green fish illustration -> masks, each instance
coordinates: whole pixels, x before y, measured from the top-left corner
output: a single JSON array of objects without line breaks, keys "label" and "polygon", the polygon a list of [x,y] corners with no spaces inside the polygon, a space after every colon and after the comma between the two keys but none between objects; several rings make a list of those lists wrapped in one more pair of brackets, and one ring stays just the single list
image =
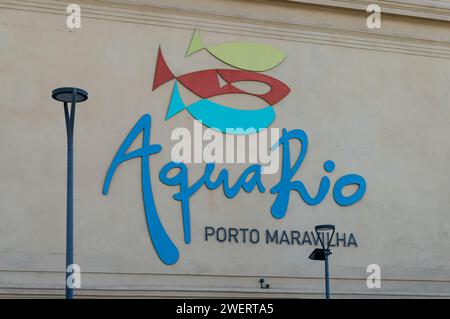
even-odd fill
[{"label": "green fish illustration", "polygon": [[250,71],[265,71],[275,67],[282,62],[286,55],[280,50],[265,44],[250,42],[230,42],[209,46],[204,45],[200,37],[198,30],[195,30],[188,49],[186,56],[188,56],[203,49],[205,49],[214,56],[225,63],[237,68]]}]

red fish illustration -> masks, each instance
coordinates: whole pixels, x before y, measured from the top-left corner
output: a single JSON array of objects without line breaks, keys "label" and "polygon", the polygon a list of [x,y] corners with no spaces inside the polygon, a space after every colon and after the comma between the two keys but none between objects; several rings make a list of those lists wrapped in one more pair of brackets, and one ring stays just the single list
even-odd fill
[{"label": "red fish illustration", "polygon": [[[246,94],[258,97],[262,99],[272,106],[284,98],[290,92],[290,88],[284,83],[270,76],[259,73],[249,71],[229,69],[210,69],[192,72],[178,76],[174,75],[169,68],[166,63],[162,53],[161,48],[159,48],[158,53],[154,79],[153,84],[153,90],[165,83],[173,79],[177,79],[183,86],[198,96],[205,99],[220,95],[229,94]],[[262,94],[256,94],[242,90],[232,84],[241,81],[254,81],[266,84],[271,87],[269,92]],[[219,76],[227,83],[224,85],[220,85]]]}]

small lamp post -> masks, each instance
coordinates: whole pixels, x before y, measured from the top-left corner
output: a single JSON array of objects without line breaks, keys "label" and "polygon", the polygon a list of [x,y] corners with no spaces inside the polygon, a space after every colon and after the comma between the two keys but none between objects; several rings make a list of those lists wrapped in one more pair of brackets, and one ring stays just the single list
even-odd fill
[{"label": "small lamp post", "polygon": [[[335,231],[335,225],[325,224],[327,225],[319,225],[315,226],[315,231],[318,237],[321,244],[322,248],[317,248],[312,252],[308,258],[312,260],[325,260],[325,295],[326,299],[330,299],[329,277],[329,273],[328,256],[332,254],[329,248]],[[331,237],[329,234],[331,231]],[[329,236],[325,236],[326,233]]]},{"label": "small lamp post", "polygon": [[[58,88],[52,91],[52,98],[64,104],[65,121],[66,125],[67,141],[67,202],[66,207],[67,211],[66,230],[66,280],[65,284],[66,290],[66,299],[72,299],[74,294],[73,287],[69,287],[68,283],[69,275],[70,277],[73,263],[73,136],[76,102],[80,103],[88,99],[88,93],[82,89],[69,87],[64,87],[62,88]],[[68,104],[71,103],[71,108],[69,113]]]}]

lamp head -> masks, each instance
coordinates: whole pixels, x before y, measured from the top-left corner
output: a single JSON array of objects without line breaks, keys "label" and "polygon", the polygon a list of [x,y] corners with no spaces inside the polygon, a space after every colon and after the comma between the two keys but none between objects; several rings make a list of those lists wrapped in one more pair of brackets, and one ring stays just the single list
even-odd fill
[{"label": "lamp head", "polygon": [[58,88],[52,91],[52,98],[56,100],[61,102],[68,103],[72,102],[73,95],[75,92],[75,102],[78,102],[77,103],[86,101],[88,98],[88,93],[84,90],[79,88],[67,87],[61,87],[63,88]]},{"label": "lamp head", "polygon": [[325,260],[325,249],[317,248],[307,257],[312,260],[318,260],[322,261]]},{"label": "lamp head", "polygon": [[319,225],[315,226],[316,233],[317,232],[321,232],[334,231],[335,229],[335,225],[327,224],[322,224],[324,225]]},{"label": "lamp head", "polygon": [[[323,249],[327,252],[329,252],[329,248],[335,231],[335,225],[327,224],[322,224],[324,225],[319,225],[315,226],[315,230]],[[323,236],[320,236],[320,233],[323,233]],[[327,236],[325,236],[325,233],[327,233]]]}]

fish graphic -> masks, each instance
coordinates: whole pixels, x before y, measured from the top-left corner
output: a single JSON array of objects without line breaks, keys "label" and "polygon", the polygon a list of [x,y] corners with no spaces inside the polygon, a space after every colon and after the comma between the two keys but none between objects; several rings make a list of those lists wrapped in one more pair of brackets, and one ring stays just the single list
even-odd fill
[{"label": "fish graphic", "polygon": [[[152,90],[156,89],[165,83],[174,79],[176,80],[174,85],[170,102],[166,116],[166,120],[185,109],[196,119],[209,127],[224,133],[235,134],[248,134],[255,133],[270,126],[275,118],[275,112],[272,106],[284,98],[290,91],[289,87],[281,81],[267,75],[248,71],[229,69],[208,69],[175,76],[169,68],[159,47]],[[254,110],[243,110],[222,105],[208,100],[208,98],[226,94],[246,94],[255,96],[267,102],[269,106]],[[242,81],[255,81],[267,84],[270,88],[269,92],[262,94],[250,93],[236,87],[232,83]],[[181,98],[178,83],[179,83],[202,99],[190,105],[186,105]],[[222,86],[220,78],[227,83]]]},{"label": "fish graphic", "polygon": [[198,30],[195,30],[188,49],[186,56],[188,56],[203,49],[205,49],[214,56],[225,63],[237,68],[250,71],[266,71],[273,68],[282,62],[286,55],[280,50],[268,45],[252,42],[228,42],[210,46],[205,46],[202,41]]}]

